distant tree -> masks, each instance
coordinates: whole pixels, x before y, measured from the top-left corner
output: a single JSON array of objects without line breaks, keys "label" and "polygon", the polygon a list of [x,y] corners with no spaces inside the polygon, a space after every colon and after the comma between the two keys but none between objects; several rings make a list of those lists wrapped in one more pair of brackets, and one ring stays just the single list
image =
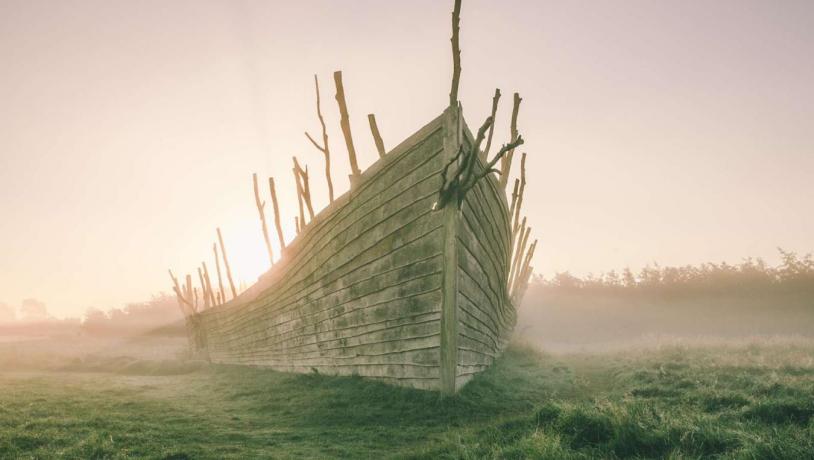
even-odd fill
[{"label": "distant tree", "polygon": [[0,302],[0,323],[7,322],[11,322],[16,320],[16,312],[15,308],[3,302]]},{"label": "distant tree", "polygon": [[40,321],[48,319],[48,315],[46,305],[42,302],[32,298],[23,299],[20,309],[21,319],[25,321]]}]

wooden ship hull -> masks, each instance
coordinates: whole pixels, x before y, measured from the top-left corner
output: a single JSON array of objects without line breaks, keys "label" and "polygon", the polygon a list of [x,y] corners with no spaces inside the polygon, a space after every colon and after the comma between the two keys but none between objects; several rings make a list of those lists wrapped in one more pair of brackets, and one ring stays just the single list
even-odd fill
[{"label": "wooden ship hull", "polygon": [[[192,318],[196,352],[217,363],[265,366],[282,371],[363,376],[399,385],[454,393],[479,372],[487,368],[505,348],[516,321],[515,306],[510,295],[513,235],[510,212],[503,189],[493,174],[487,174],[460,201],[437,207],[445,165],[453,163],[460,148],[472,148],[473,138],[462,119],[460,106],[453,106],[374,163],[353,182],[351,189],[318,214],[284,250],[279,262],[254,285],[229,302],[201,311]],[[528,276],[515,282],[515,299]],[[485,165],[479,158],[474,170],[482,171]]]}]

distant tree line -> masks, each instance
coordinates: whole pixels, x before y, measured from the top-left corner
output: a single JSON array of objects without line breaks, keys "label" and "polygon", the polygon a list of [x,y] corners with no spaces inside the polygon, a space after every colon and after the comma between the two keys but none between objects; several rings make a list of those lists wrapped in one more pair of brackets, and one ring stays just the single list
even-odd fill
[{"label": "distant tree line", "polygon": [[734,265],[725,262],[673,267],[655,264],[646,266],[637,273],[626,268],[618,272],[614,270],[596,275],[590,274],[583,277],[574,276],[568,272],[561,272],[548,279],[538,276],[533,280],[534,287],[548,291],[567,292],[572,291],[579,292],[681,295],[705,295],[742,293],[746,294],[760,292],[776,294],[782,293],[810,295],[814,294],[814,259],[810,253],[803,256],[778,248],[782,261],[776,266],[770,266],[761,258],[748,258],[739,264]]}]

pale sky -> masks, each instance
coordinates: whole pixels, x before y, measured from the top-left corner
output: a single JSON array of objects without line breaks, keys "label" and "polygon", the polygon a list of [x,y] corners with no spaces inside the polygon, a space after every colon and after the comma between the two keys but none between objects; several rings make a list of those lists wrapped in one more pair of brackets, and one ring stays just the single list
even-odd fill
[{"label": "pale sky", "polygon": [[[186,274],[204,260],[211,264],[216,225],[222,227],[236,275],[250,284],[268,265],[252,195],[251,173],[277,178],[286,229],[291,235],[296,204],[290,156],[294,154],[309,165],[316,208],[326,204],[322,157],[303,137],[304,129],[318,135],[312,75],[319,74],[332,149],[337,195],[347,189],[348,162],[339,126],[331,72],[342,69],[354,136],[363,169],[377,158],[365,115],[374,112],[388,149],[441,113],[448,101],[451,61],[449,44],[451,0],[393,1],[63,1],[1,0],[0,9],[0,302],[18,306],[23,298],[40,298],[55,316],[81,316],[87,307],[112,308],[170,289],[167,268]],[[566,270],[581,274],[656,262],[673,265],[761,256],[774,263],[776,246],[805,253],[814,249],[814,2],[729,0],[507,1],[464,0],[462,19],[462,74],[460,98],[472,130],[487,116],[495,86],[503,92],[495,143],[507,141],[512,92],[522,93],[519,128],[527,142],[529,182],[524,209],[540,241],[533,265],[544,275]]]}]

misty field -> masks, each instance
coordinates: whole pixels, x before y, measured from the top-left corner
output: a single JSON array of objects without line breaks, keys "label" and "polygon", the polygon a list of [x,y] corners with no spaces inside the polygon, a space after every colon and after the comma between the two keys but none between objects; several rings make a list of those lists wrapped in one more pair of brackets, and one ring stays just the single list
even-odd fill
[{"label": "misty field", "polygon": [[287,374],[261,369],[221,366],[172,359],[160,360],[138,359],[107,354],[59,363],[49,360],[38,365],[22,346],[0,346],[0,458],[257,458],[261,457],[432,458],[812,458],[814,454],[814,343],[807,338],[698,345],[675,344],[605,353],[546,354],[524,344],[513,344],[494,366],[474,380],[456,397],[444,398],[429,392],[392,387],[359,378]]}]

